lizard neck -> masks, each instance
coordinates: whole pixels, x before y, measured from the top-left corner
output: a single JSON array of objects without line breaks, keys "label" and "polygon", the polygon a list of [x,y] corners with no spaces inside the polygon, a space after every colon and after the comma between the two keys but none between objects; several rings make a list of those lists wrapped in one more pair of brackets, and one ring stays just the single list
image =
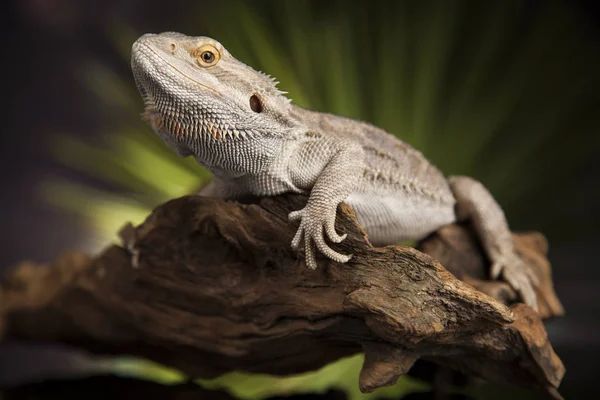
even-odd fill
[{"label": "lizard neck", "polygon": [[196,141],[192,150],[196,161],[201,165],[208,169],[216,176],[223,179],[228,179],[237,178],[246,175],[256,175],[267,170],[282,150],[283,145],[283,141],[277,137],[259,136],[251,140],[237,139],[222,140],[218,142],[212,141]]},{"label": "lizard neck", "polygon": [[231,178],[249,174],[257,174],[268,168],[281,149],[284,139],[278,135],[272,135],[250,129],[235,128],[235,122],[222,118],[217,119],[206,111],[206,107],[200,107],[194,102],[182,105],[172,96],[163,96],[169,101],[163,101],[161,106],[147,105],[145,114],[146,118],[163,141],[181,156],[193,155],[197,162],[218,176],[224,178]]}]

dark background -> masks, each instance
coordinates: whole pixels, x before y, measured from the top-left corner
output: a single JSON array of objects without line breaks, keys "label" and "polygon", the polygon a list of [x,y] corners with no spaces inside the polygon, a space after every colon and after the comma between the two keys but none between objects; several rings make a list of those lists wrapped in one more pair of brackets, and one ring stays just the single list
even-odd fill
[{"label": "dark background", "polygon": [[[0,220],[3,228],[0,240],[0,267],[2,271],[24,258],[46,263],[65,249],[84,246],[85,228],[77,218],[57,211],[44,203],[37,194],[36,188],[39,181],[53,175],[85,179],[77,173],[58,164],[48,155],[48,142],[53,134],[66,132],[92,138],[102,133],[119,115],[92,96],[74,75],[89,57],[99,58],[124,74],[129,73],[107,37],[106,28],[116,16],[134,26],[138,32],[156,32],[177,29],[177,21],[184,17],[187,4],[196,3],[191,1],[115,1],[22,0],[3,2],[2,21],[1,76],[2,122],[0,168]],[[548,323],[548,330],[555,349],[566,365],[567,373],[561,391],[568,398],[597,398],[600,394],[596,382],[600,364],[600,323],[598,319],[600,304],[600,267],[596,250],[600,244],[600,233],[593,231],[588,237],[577,242],[551,242],[550,258],[555,268],[556,289],[567,311],[567,317]],[[67,368],[69,364],[58,353],[45,349],[26,350],[5,346],[0,348],[0,376],[7,379],[19,379],[48,369]],[[572,194],[576,206],[569,215],[575,220],[566,226],[576,227],[579,222],[592,225],[600,223],[600,208],[596,198],[578,199],[579,193]],[[600,39],[599,5],[594,1],[570,1],[569,6],[575,8],[587,24],[581,28],[599,44]],[[596,156],[587,165],[586,170],[572,177],[583,187],[600,186],[600,157]],[[523,1],[523,8],[538,6],[536,1]],[[583,147],[588,145],[585,137],[577,137]]]}]

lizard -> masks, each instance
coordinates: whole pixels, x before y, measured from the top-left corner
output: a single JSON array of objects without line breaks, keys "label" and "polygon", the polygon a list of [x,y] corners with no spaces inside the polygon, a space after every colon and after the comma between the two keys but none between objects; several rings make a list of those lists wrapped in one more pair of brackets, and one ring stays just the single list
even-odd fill
[{"label": "lizard", "polygon": [[316,269],[319,254],[338,263],[347,263],[353,255],[336,252],[328,242],[340,244],[347,236],[336,231],[335,222],[338,207],[343,201],[351,207],[373,246],[391,245],[404,241],[417,241],[451,223],[469,221],[490,262],[490,276],[495,279],[503,278],[530,307],[537,309],[535,286],[539,283],[516,252],[504,211],[483,184],[467,176],[446,176],[420,152],[394,135],[364,121],[307,109],[294,104],[279,87],[275,79],[239,61],[220,42],[205,36],[189,36],[174,32],[148,33],[138,38],[131,48],[131,67],[136,86],[145,104],[144,117],[166,145],[183,158],[190,156],[213,174],[213,180],[202,194],[231,200],[247,196],[272,196],[285,193],[296,193],[309,195],[305,207],[289,213],[289,220],[299,224],[290,246],[295,250],[303,249],[307,268]]}]

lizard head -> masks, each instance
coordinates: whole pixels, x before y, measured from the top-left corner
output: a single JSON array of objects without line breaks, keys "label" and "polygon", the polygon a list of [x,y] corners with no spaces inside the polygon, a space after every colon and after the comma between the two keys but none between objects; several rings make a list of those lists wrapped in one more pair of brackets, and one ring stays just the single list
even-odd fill
[{"label": "lizard head", "polygon": [[284,138],[297,124],[287,113],[290,101],[276,87],[276,82],[266,75],[249,67],[236,59],[216,40],[206,37],[191,37],[178,33],[167,32],[159,34],[145,34],[133,44],[131,63],[136,85],[146,105],[145,117],[163,140],[180,155],[198,154],[198,147],[209,142],[225,142],[265,136],[272,138]]}]

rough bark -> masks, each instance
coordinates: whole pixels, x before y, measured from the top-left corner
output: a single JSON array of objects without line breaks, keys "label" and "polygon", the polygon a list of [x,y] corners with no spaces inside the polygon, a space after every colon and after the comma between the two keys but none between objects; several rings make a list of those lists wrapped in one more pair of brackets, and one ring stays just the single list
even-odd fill
[{"label": "rough bark", "polygon": [[0,289],[0,338],[65,343],[99,353],[138,355],[169,365],[197,377],[214,377],[233,369],[282,375],[315,369],[338,358],[364,350],[365,360],[359,379],[360,389],[366,392],[393,383],[420,358],[492,381],[503,381],[536,389],[555,397],[565,369],[549,343],[541,318],[562,315],[562,308],[553,291],[544,237],[537,233],[515,235],[515,243],[528,264],[540,278],[540,315],[522,303],[513,303],[515,295],[505,283],[486,281],[487,262],[467,227],[451,225],[419,244],[422,251],[402,246],[372,247],[350,208],[342,204],[336,226],[349,237],[334,249],[355,255],[347,265],[320,259],[317,271],[306,269],[302,256],[289,248],[296,226],[287,221],[288,212],[302,207],[305,198],[298,196],[266,197],[248,205],[189,195],[161,205],[139,227],[123,230],[124,246],[112,245],[95,257],[75,252],[65,254],[45,269],[27,262],[16,267],[4,280]]}]

